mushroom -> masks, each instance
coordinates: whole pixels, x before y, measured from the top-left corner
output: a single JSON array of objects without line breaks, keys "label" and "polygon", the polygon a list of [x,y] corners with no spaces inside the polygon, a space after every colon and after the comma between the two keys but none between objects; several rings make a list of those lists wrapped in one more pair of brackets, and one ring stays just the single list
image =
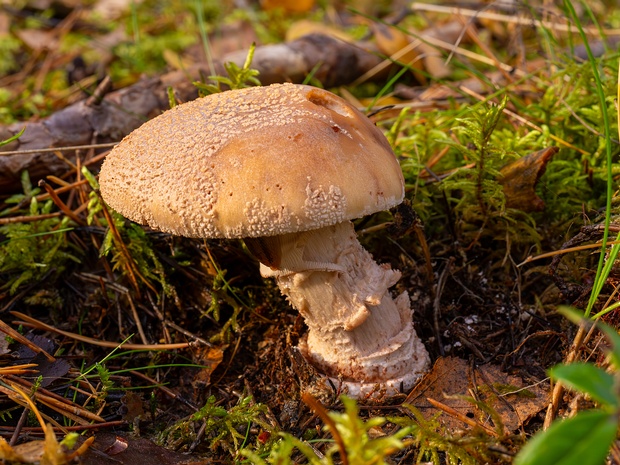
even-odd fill
[{"label": "mushroom", "polygon": [[101,194],[107,203],[125,217],[158,230],[177,235],[206,238],[243,238],[249,250],[259,259],[262,277],[274,277],[283,293],[304,318],[309,330],[300,344],[301,352],[321,373],[345,383],[351,396],[366,395],[378,386],[389,393],[411,388],[429,366],[429,356],[414,330],[409,297],[405,291],[393,300],[388,289],[400,279],[400,272],[376,263],[360,244],[350,220],[386,210],[403,202],[404,182],[400,166],[383,134],[360,112],[338,96],[327,91],[305,85],[281,84],[223,92],[179,105],[142,125],[122,140],[107,157],[100,171]]}]

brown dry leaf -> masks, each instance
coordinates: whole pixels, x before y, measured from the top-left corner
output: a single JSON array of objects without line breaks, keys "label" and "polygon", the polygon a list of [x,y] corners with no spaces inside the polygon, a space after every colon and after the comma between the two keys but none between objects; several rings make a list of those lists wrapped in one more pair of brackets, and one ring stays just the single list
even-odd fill
[{"label": "brown dry leaf", "polygon": [[285,40],[288,42],[293,41],[308,34],[320,34],[334,37],[347,42],[352,43],[354,42],[353,38],[345,32],[337,28],[319,22],[303,19],[302,20],[296,21],[291,24],[287,30]]},{"label": "brown dry leaf", "polygon": [[111,433],[100,433],[95,436],[95,440],[89,450],[82,455],[80,464],[85,465],[132,465],[145,463],[163,465],[195,465],[211,463],[208,459],[195,459],[186,455],[168,450],[146,439],[119,436]]},{"label": "brown dry leaf", "polygon": [[125,394],[122,399],[122,404],[124,408],[123,420],[129,423],[133,423],[135,419],[143,417],[147,412],[144,408],[144,401],[141,395],[133,391],[127,390]]},{"label": "brown dry leaf", "polygon": [[302,13],[310,11],[314,6],[315,0],[261,0],[260,2],[262,9],[267,11],[272,10],[279,8],[283,10],[288,13]]},{"label": "brown dry leaf", "polygon": [[44,464],[49,465],[64,465],[68,463],[70,459],[56,438],[54,431],[51,425],[47,424],[43,426],[45,433],[45,440],[34,440],[11,447],[4,439],[0,438],[0,463]]},{"label": "brown dry leaf", "polygon": [[38,376],[42,377],[41,387],[47,387],[59,378],[65,376],[68,372],[70,368],[70,364],[65,359],[56,359],[52,361],[48,360],[43,353],[54,353],[55,349],[55,345],[53,341],[42,336],[29,334],[28,339],[45,352],[36,353],[24,345],[20,345],[16,350],[17,356],[15,363],[16,365],[33,363],[37,365],[37,370],[31,375],[21,377],[34,382]]},{"label": "brown dry leaf", "polygon": [[15,32],[18,37],[26,46],[35,51],[44,50],[54,50],[58,47],[58,42],[53,31],[47,31],[36,29],[22,29]]},{"label": "brown dry leaf", "polygon": [[167,48],[163,50],[162,55],[168,66],[172,69],[181,70],[185,70],[189,68],[194,65],[194,61],[190,57],[182,55],[175,51]]},{"label": "brown dry leaf", "polygon": [[532,153],[517,160],[503,167],[500,172],[502,177],[497,181],[503,186],[504,193],[506,198],[506,207],[518,209],[525,212],[540,211],[544,210],[545,205],[543,201],[535,192],[536,186],[540,178],[545,173],[547,162],[560,150],[556,147],[551,147]]},{"label": "brown dry leaf", "polygon": [[[4,438],[0,437],[0,463],[17,463],[24,462],[24,458],[12,447],[9,444]],[[41,440],[36,442],[42,442]]]},{"label": "brown dry leaf", "polygon": [[0,38],[4,38],[5,39],[10,33],[10,25],[11,23],[10,18],[8,14],[0,11]]},{"label": "brown dry leaf", "polygon": [[21,463],[32,463],[39,462],[44,453],[45,447],[45,441],[41,440],[35,440],[17,445],[14,448],[14,453],[18,456]]},{"label": "brown dry leaf", "polygon": [[127,12],[130,11],[132,3],[137,5],[143,2],[140,0],[97,0],[94,5],[93,12],[99,15],[106,20],[113,20],[117,19]]},{"label": "brown dry leaf", "polygon": [[390,96],[384,96],[376,100],[368,98],[362,98],[357,101],[365,108],[373,104],[373,108],[377,108],[391,106],[401,104],[403,100]]},{"label": "brown dry leaf", "polygon": [[194,387],[205,386],[209,383],[211,375],[223,359],[223,348],[213,347],[204,347],[195,351],[194,358],[195,363],[206,366],[205,368],[199,371],[194,378]]},{"label": "brown dry leaf", "polygon": [[[378,47],[383,53],[403,64],[408,65],[415,70],[424,70],[424,62],[421,58],[419,49],[420,43],[398,29],[379,23],[371,23],[371,27]],[[416,78],[422,83],[426,83],[426,78],[422,73],[416,72]]]},{"label": "brown dry leaf", "polygon": [[[502,372],[499,366],[488,364],[472,369],[466,361],[452,357],[439,358],[432,369],[407,397],[406,403],[415,406],[428,420],[441,412],[426,399],[431,398],[490,429],[495,429],[488,416],[473,403],[466,400],[461,396],[472,397],[475,393],[478,399],[494,409],[500,417],[506,431],[513,432],[547,406],[549,397],[548,383],[525,386],[520,378]],[[449,431],[454,432],[469,428],[462,421],[452,416],[442,413],[437,420]]]}]

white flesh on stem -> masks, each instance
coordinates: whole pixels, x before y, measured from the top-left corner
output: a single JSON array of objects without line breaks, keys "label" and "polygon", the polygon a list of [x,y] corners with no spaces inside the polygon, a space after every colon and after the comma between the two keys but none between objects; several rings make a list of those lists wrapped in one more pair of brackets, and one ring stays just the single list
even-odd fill
[{"label": "white flesh on stem", "polygon": [[271,252],[278,260],[277,267],[261,264],[261,274],[265,277],[275,277],[281,291],[304,318],[309,329],[306,341],[300,346],[305,355],[322,373],[345,382],[351,395],[359,397],[371,392],[376,386],[390,394],[410,389],[427,370],[429,363],[428,353],[414,331],[409,298],[406,291],[393,300],[388,290],[400,279],[401,274],[387,265],[378,265],[359,242],[351,222],[348,221],[316,230],[295,233],[269,238],[269,246],[280,248]]}]

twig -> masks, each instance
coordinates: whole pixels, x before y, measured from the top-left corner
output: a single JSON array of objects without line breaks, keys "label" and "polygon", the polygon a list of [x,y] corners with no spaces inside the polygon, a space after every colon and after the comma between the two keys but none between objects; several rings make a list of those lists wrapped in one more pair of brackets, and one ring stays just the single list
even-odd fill
[{"label": "twig", "polygon": [[[82,180],[59,188],[54,190],[55,194],[60,194],[69,191],[78,186],[89,183],[87,180]],[[45,193],[37,196],[34,198],[39,202],[49,199],[51,197],[49,193]],[[4,214],[10,214],[18,211],[24,207],[20,204],[5,211]]]},{"label": "twig", "polygon": [[199,407],[194,404],[190,401],[186,399],[180,394],[157,381],[150,377],[140,372],[140,371],[133,370],[129,372],[129,373],[144,380],[151,383],[171,398],[179,401],[191,409],[195,412],[199,411]]},{"label": "twig", "polygon": [[[549,428],[556,416],[563,393],[563,385],[559,382],[555,384],[552,392],[551,401],[547,409],[543,426],[543,430]],[[578,352],[584,340],[586,333],[585,325],[581,323],[572,344],[569,352],[565,359],[565,363],[572,363],[577,357]]]},{"label": "twig", "polygon": [[[110,421],[102,423],[81,425],[68,426],[61,428],[52,428],[56,431],[60,431],[64,432],[69,431],[80,431],[96,429],[111,428],[119,426],[123,426],[127,424],[127,422],[123,420],[117,420],[115,421]],[[40,427],[23,427],[22,430],[29,433],[42,433],[43,429]],[[6,431],[10,432],[14,431],[15,427],[0,425],[0,431]]]},{"label": "twig", "polygon": [[139,344],[105,341],[100,340],[65,331],[59,329],[44,323],[20,312],[14,311],[10,313],[24,321],[17,321],[14,323],[45,330],[50,331],[81,342],[102,347],[113,348],[122,347],[131,350],[172,350],[190,347],[191,343],[156,344]]},{"label": "twig", "polygon": [[[40,387],[34,391],[34,396],[37,401],[51,408],[81,424],[85,421],[89,421],[104,422],[105,420],[99,416],[94,414],[64,397],[58,395],[44,388]],[[9,376],[5,378],[13,389],[17,384],[29,390],[33,390],[33,383],[23,378],[13,376]]]},{"label": "twig", "polygon": [[40,180],[38,184],[40,188],[43,187],[50,196],[55,205],[67,216],[77,224],[83,227],[86,223],[73,212],[59,197],[56,193],[54,189],[44,180]]},{"label": "twig", "polygon": [[[517,265],[518,267],[536,260],[553,257],[555,256],[589,249],[600,248],[603,242],[596,242],[596,243],[562,249],[537,255],[538,256],[529,256],[522,262]],[[608,241],[607,244],[609,246],[613,245],[620,244],[620,239],[615,241]]]},{"label": "twig", "polygon": [[464,415],[456,410],[442,403],[431,398],[425,398],[429,403],[440,410],[453,417],[474,428],[479,428],[483,429],[487,433],[495,437],[499,437],[498,433],[492,429],[482,424],[476,420],[468,417]]},{"label": "twig", "polygon": [[148,345],[148,341],[144,332],[138,313],[130,294],[127,294],[126,296],[128,300],[136,326],[138,330],[138,333],[144,345]]},{"label": "twig", "polygon": [[28,417],[30,410],[27,406],[23,410],[21,415],[10,439],[9,444],[10,446],[14,446],[17,442]]},{"label": "twig", "polygon": [[163,322],[165,326],[172,328],[176,331],[181,333],[188,337],[193,339],[208,347],[213,347],[215,346],[205,339],[200,337],[169,320],[164,320]]},{"label": "twig", "polygon": [[[95,190],[101,206],[101,210],[105,218],[111,233],[124,259],[129,278],[137,294],[138,298],[140,298],[141,294],[136,275],[139,275],[139,272],[133,258],[129,252],[123,241],[111,215],[99,191]],[[146,284],[146,280],[140,275],[140,276]]]},{"label": "twig", "polygon": [[20,216],[5,218],[0,218],[0,225],[3,225],[17,223],[24,223],[44,220],[57,217],[62,215],[62,212],[57,212],[53,213],[37,215]]},{"label": "twig", "polygon": [[85,145],[71,146],[48,148],[21,150],[8,151],[0,152],[0,156],[6,156],[26,154],[48,153],[52,153],[60,151],[79,150],[93,149],[104,148],[109,148],[113,147],[119,143],[114,141],[113,143],[91,144]]},{"label": "twig", "polygon": [[329,415],[321,403],[309,393],[305,392],[301,396],[304,403],[318,416],[329,429],[338,447],[340,453],[340,457],[343,465],[348,465],[348,458],[343,439],[340,434],[334,421]]},{"label": "twig", "polygon": [[[561,32],[577,32],[577,27],[570,24],[559,24],[548,21],[543,21],[516,15],[506,15],[497,13],[480,11],[457,7],[453,7],[414,2],[410,7],[412,11],[426,11],[442,13],[450,15],[459,15],[492,20],[492,21],[529,26],[534,26],[541,28],[549,29]],[[612,36],[620,35],[620,29],[605,29],[605,35]],[[591,28],[583,27],[584,31],[589,34],[598,34],[601,32],[596,28]]]}]

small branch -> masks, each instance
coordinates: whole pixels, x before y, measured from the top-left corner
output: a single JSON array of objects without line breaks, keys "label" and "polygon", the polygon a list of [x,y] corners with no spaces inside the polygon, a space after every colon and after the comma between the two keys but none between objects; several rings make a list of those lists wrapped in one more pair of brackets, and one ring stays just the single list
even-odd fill
[{"label": "small branch", "polygon": [[190,347],[190,343],[156,344],[137,344],[107,341],[103,341],[73,333],[64,331],[44,323],[20,312],[13,311],[11,312],[15,317],[23,319],[14,323],[52,332],[85,343],[102,347],[113,348],[121,347],[131,350],[172,350]]}]

